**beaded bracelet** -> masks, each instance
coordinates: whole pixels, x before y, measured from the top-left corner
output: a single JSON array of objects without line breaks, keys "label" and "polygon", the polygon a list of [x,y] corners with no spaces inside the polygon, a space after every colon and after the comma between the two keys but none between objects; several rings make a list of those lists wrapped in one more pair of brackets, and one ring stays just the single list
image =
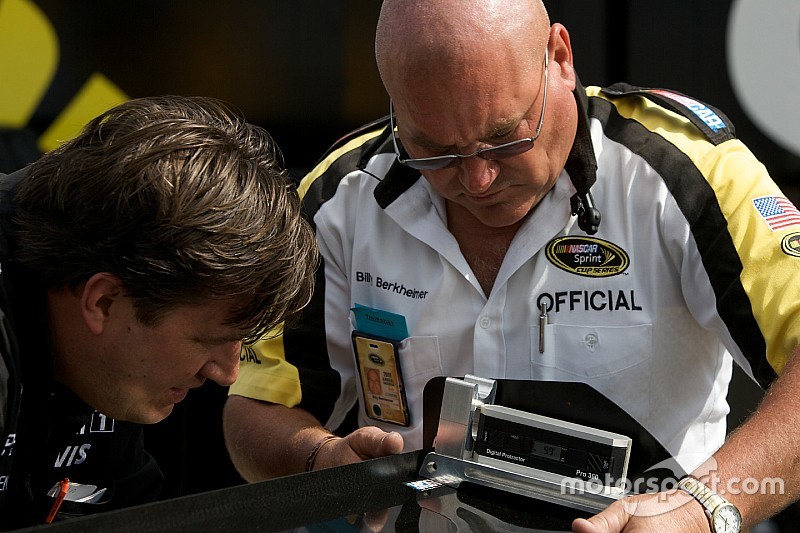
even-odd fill
[{"label": "beaded bracelet", "polygon": [[335,435],[330,434],[325,436],[317,442],[311,451],[306,461],[305,466],[305,472],[309,472],[313,470],[316,458],[323,446],[331,440],[340,438]]}]

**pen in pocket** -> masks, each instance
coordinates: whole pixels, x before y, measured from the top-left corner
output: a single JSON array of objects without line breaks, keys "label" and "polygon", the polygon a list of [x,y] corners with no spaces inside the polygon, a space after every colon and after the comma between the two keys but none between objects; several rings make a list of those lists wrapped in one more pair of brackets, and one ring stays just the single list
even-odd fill
[{"label": "pen in pocket", "polygon": [[46,524],[50,524],[54,519],[66,496],[69,489],[70,482],[67,477],[58,484],[59,487],[58,492],[55,496],[55,500],[47,517],[45,521]]},{"label": "pen in pocket", "polygon": [[543,301],[540,305],[539,326],[539,353],[544,353],[545,347],[545,327],[548,322],[548,317],[546,307],[546,305]]}]

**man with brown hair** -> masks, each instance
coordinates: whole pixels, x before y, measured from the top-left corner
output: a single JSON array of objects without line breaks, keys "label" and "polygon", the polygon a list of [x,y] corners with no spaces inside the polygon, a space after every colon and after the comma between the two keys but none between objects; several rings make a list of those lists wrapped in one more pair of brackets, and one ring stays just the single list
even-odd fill
[{"label": "man with brown hair", "polygon": [[210,380],[227,387],[236,379],[242,342],[261,337],[295,315],[312,294],[316,247],[310,226],[301,219],[298,196],[279,165],[277,150],[270,136],[213,99],[168,96],[131,100],[93,119],[79,135],[23,170],[0,178],[0,354],[0,528],[12,528],[47,521],[54,502],[52,489],[68,478],[68,494],[85,491],[86,501],[68,497],[54,518],[107,510],[155,499],[162,476],[142,447],[141,424],[159,422],[193,389]]}]

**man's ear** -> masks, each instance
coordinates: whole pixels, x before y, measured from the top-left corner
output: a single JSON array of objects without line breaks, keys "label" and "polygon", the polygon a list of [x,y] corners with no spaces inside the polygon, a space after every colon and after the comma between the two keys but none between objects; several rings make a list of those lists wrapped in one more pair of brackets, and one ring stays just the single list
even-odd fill
[{"label": "man's ear", "polygon": [[80,300],[82,316],[89,330],[96,335],[101,335],[108,323],[112,307],[121,300],[124,294],[122,282],[119,278],[107,272],[101,272],[95,274],[88,279],[84,285]]},{"label": "man's ear", "polygon": [[576,87],[576,76],[574,68],[570,37],[566,28],[561,23],[555,23],[550,27],[549,47],[552,54],[551,64],[551,68],[555,67],[555,73],[561,80],[565,87],[571,92]]}]

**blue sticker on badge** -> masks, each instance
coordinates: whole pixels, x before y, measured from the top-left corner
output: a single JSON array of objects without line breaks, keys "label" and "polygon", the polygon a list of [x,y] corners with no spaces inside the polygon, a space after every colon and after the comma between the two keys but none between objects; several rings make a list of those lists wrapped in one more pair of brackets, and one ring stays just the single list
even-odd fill
[{"label": "blue sticker on badge", "polygon": [[372,308],[356,303],[352,310],[354,314],[356,323],[356,329],[361,332],[367,335],[372,335],[392,340],[400,341],[408,337],[408,331],[406,321],[404,316],[386,311]]}]

